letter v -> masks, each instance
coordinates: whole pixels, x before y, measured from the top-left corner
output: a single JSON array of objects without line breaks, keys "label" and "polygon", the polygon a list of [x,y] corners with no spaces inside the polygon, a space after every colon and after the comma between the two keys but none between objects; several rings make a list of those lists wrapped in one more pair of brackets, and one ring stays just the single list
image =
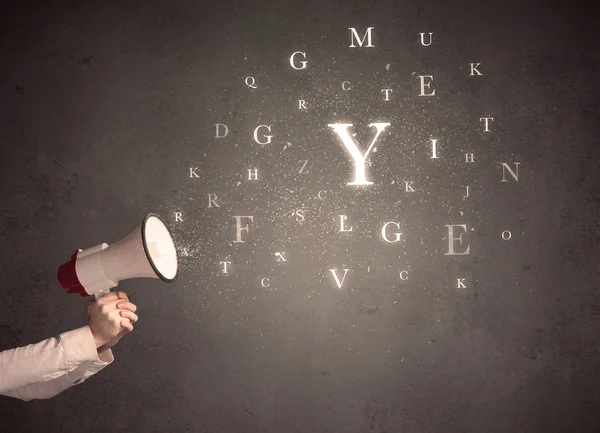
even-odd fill
[{"label": "letter v", "polygon": [[333,268],[335,269],[329,269],[337,283],[339,289],[340,288],[341,290],[341,287],[345,279],[346,275],[349,270],[350,269],[344,269],[344,275],[341,282],[340,281],[337,275],[337,269]]}]

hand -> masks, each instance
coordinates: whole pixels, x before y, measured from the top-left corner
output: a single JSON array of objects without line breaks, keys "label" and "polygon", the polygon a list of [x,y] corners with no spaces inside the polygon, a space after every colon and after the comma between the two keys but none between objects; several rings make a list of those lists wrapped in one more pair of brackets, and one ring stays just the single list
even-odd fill
[{"label": "hand", "polygon": [[112,292],[94,301],[88,302],[88,323],[93,335],[95,343],[99,353],[104,351],[113,346],[119,341],[121,337],[127,334],[133,330],[133,323],[137,322],[138,317],[135,313],[137,307],[129,301],[127,295],[123,292]]}]

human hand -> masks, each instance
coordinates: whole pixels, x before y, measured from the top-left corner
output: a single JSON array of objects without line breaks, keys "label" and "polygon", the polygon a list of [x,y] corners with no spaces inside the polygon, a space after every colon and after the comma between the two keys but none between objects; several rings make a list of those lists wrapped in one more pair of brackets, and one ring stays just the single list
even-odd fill
[{"label": "human hand", "polygon": [[113,346],[119,341],[121,337],[127,334],[133,330],[133,324],[139,319],[135,312],[138,308],[128,300],[127,295],[123,292],[111,292],[94,301],[88,302],[88,323],[94,339],[97,348],[99,352],[103,351]]}]

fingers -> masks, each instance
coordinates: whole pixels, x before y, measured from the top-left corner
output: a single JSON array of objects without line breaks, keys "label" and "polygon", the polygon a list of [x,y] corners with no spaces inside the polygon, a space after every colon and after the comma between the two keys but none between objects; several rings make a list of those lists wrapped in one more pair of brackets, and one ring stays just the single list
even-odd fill
[{"label": "fingers", "polygon": [[125,319],[121,321],[121,327],[125,329],[124,330],[123,335],[132,331],[133,331],[133,326],[129,320],[127,320]]},{"label": "fingers", "polygon": [[121,291],[117,291],[119,292],[111,292],[103,296],[96,300],[97,303],[103,305],[101,304],[106,304],[113,303],[117,301],[122,300],[129,301],[129,299],[127,295],[123,292]]},{"label": "fingers", "polygon": [[119,291],[117,292],[111,292],[94,301],[88,302],[88,310],[94,307],[100,310],[102,314],[108,317],[113,327],[121,330],[117,334],[118,339],[134,330],[134,324],[140,319],[135,313],[137,306],[129,301],[128,296],[123,292]]},{"label": "fingers", "polygon": [[134,312],[127,310],[121,310],[120,313],[121,316],[125,318],[129,319],[132,324],[138,321],[138,317]]},{"label": "fingers", "polygon": [[[117,297],[116,300],[110,301],[103,304],[97,304],[100,311],[104,314],[108,314],[113,315],[113,313],[120,314],[117,312],[127,311],[133,314],[133,316],[129,315],[129,316],[124,315],[123,317],[135,317],[136,322],[138,320],[138,316],[134,314],[137,309],[136,305],[128,301],[126,297],[122,298]],[[88,312],[92,305],[91,303],[88,307]],[[110,295],[106,295],[106,297]]]},{"label": "fingers", "polygon": [[126,301],[119,301],[116,305],[117,308],[120,309],[124,309],[132,311],[130,312],[134,312],[137,310],[137,306],[134,304],[130,302]]},{"label": "fingers", "polygon": [[130,310],[135,312],[137,308],[134,304],[125,299],[123,299],[117,298],[113,300],[100,305],[109,310],[115,310],[121,308],[129,309]]}]

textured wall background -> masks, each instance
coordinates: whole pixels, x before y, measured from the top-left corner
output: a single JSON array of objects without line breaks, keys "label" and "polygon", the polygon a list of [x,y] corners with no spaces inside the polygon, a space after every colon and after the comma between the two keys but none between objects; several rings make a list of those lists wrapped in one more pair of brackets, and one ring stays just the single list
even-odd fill
[{"label": "textured wall background", "polygon": [[[146,212],[158,212],[168,221],[181,253],[179,279],[169,286],[157,280],[130,280],[120,284],[140,310],[136,330],[114,348],[116,361],[98,375],[52,399],[26,402],[0,397],[0,431],[267,432],[582,432],[598,430],[599,296],[598,156],[597,14],[574,3],[522,2],[301,2],[171,1],[3,5],[0,72],[1,230],[0,350],[36,342],[86,323],[86,300],[65,294],[56,280],[56,269],[77,249],[118,241],[138,226]],[[358,143],[370,142],[369,122],[391,122],[379,139],[369,172],[373,188],[349,188],[354,166],[329,123],[354,123]],[[467,224],[471,255],[448,258],[446,224]],[[374,27],[374,48],[349,49],[349,27]],[[395,245],[381,240],[381,225],[388,221],[400,221],[404,241]],[[245,243],[235,244],[235,215],[255,216]],[[419,98],[418,74],[433,74],[436,97]],[[251,136],[259,124],[273,125],[273,143],[260,147]],[[500,163],[519,161],[519,182],[503,183]],[[293,51],[307,51],[309,68],[295,72],[288,60]],[[340,290],[333,282],[330,268],[352,269]],[[339,233],[339,214],[346,215],[354,233]],[[229,136],[216,140],[214,123],[228,124]],[[483,133],[479,117],[493,116],[492,133]],[[440,159],[431,161],[430,138],[438,138]],[[470,62],[481,62],[482,77],[468,77]],[[418,33],[434,32],[432,46],[422,47]],[[217,193],[221,208],[207,208],[209,193]],[[260,179],[248,182],[246,170],[258,167]],[[244,77],[255,76],[259,89],[247,89]],[[414,181],[416,192],[406,193],[403,181]],[[229,274],[222,274],[222,260],[232,261]],[[308,101],[308,111],[298,111],[298,98]],[[393,88],[390,101],[383,101],[383,88]],[[306,221],[296,221],[296,209],[304,209]],[[409,269],[409,280],[400,281],[398,271]],[[476,163],[465,164],[467,152],[475,153]],[[189,167],[198,167],[199,178],[189,178]],[[510,242],[500,239],[504,229],[513,233]],[[340,89],[344,80],[352,82],[352,92]],[[276,262],[279,251],[286,251],[287,262]],[[466,185],[472,186],[470,199],[462,199]],[[316,197],[319,190],[327,190],[327,200]],[[456,288],[462,276],[468,288]],[[297,172],[307,159],[306,174]],[[260,287],[266,276],[271,287]]]}]

